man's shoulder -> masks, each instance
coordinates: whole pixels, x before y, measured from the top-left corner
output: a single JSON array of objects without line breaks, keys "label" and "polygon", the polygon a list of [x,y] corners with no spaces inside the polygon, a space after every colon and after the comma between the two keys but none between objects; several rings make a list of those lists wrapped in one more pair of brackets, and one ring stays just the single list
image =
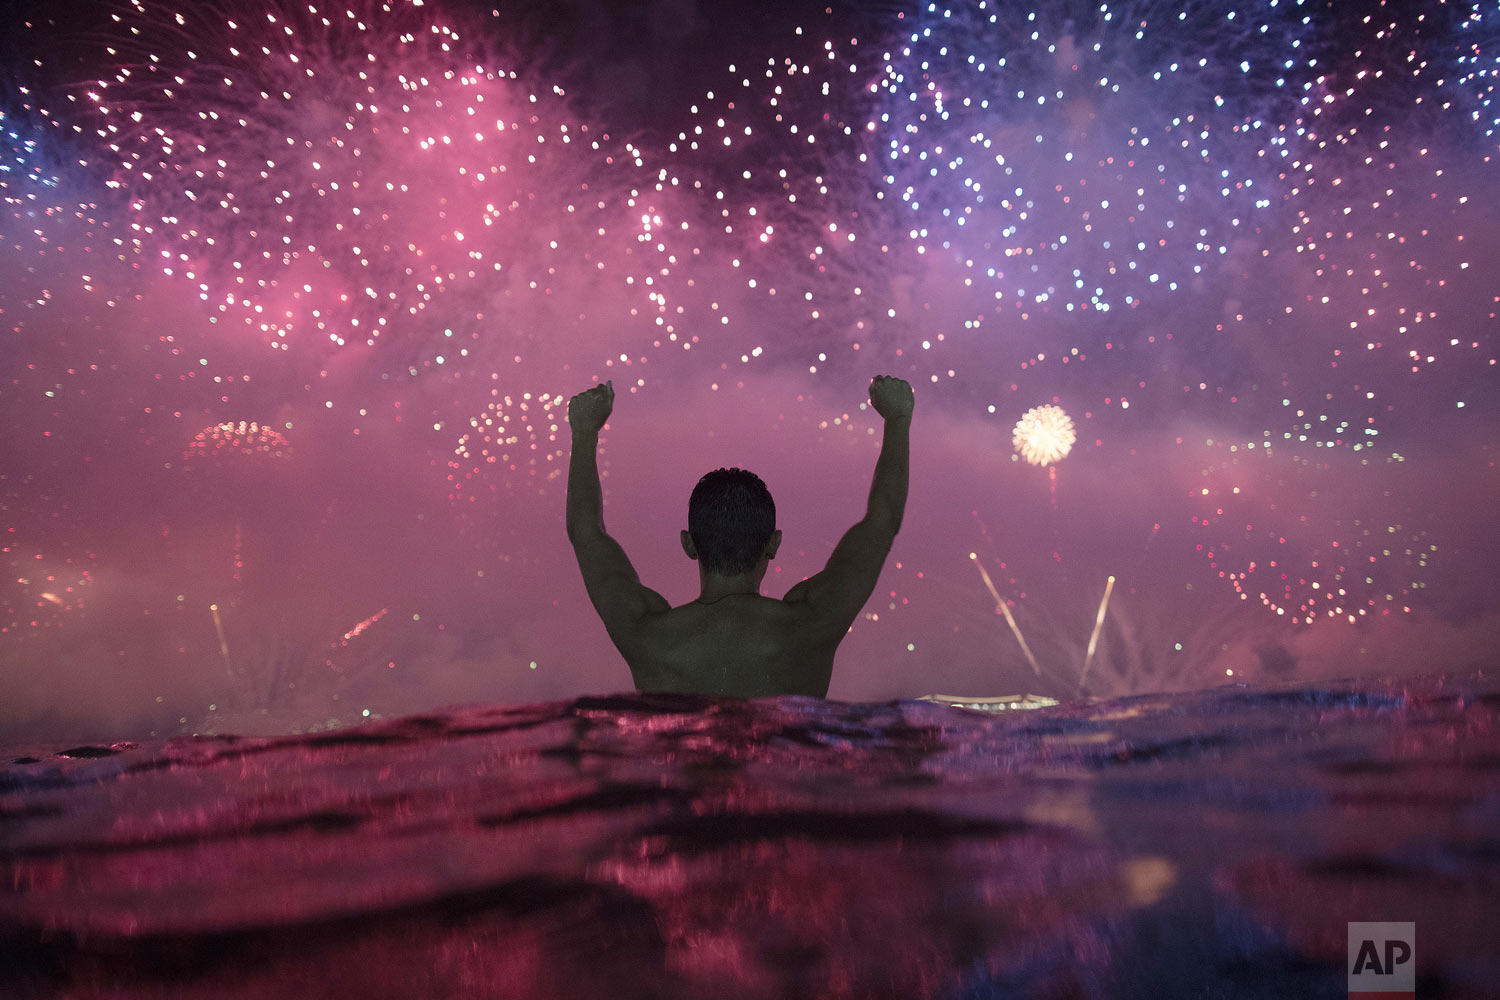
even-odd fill
[{"label": "man's shoulder", "polygon": [[782,599],[782,603],[805,606],[812,591],[813,585],[812,578],[805,578],[789,589]]}]

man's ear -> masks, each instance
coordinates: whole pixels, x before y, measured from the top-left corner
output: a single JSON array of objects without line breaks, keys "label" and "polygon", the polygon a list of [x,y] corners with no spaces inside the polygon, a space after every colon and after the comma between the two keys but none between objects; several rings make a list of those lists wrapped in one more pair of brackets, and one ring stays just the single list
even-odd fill
[{"label": "man's ear", "polygon": [[765,558],[769,560],[775,557],[782,540],[782,531],[778,529],[773,531],[771,536],[764,551]]},{"label": "man's ear", "polygon": [[684,551],[689,558],[695,561],[698,561],[698,555],[689,531],[683,529],[680,534],[681,542]]}]

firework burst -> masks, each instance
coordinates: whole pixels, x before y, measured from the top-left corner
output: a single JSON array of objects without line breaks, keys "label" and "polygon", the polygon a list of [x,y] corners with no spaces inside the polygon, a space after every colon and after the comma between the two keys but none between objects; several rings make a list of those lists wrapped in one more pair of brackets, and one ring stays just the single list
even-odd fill
[{"label": "firework burst", "polygon": [[111,183],[128,199],[132,252],[190,283],[221,324],[246,329],[275,348],[316,356],[347,345],[401,344],[399,361],[437,366],[467,356],[480,336],[503,330],[512,345],[527,342],[523,324],[506,322],[518,301],[580,290],[606,265],[596,244],[610,232],[639,228],[639,212],[600,193],[622,189],[600,179],[635,167],[629,145],[613,149],[598,131],[573,119],[561,88],[527,87],[513,73],[474,56],[457,29],[410,0],[353,10],[307,6],[272,7],[225,19],[206,6],[170,11],[136,0],[120,19],[130,41],[111,51],[124,65],[90,94],[116,169]]},{"label": "firework burst", "polygon": [[555,478],[562,470],[555,464],[557,437],[567,401],[563,395],[521,393],[517,396],[503,395],[496,389],[492,400],[480,414],[470,418],[468,431],[461,435],[449,464],[453,498],[464,496],[475,500],[475,481],[481,478],[485,467],[499,465],[512,473],[522,472],[533,481],[539,474],[545,479]]},{"label": "firework burst", "polygon": [[1024,460],[1032,465],[1049,466],[1059,462],[1069,454],[1077,436],[1073,421],[1063,408],[1048,404],[1030,409],[1017,421],[1013,431],[1013,445]]},{"label": "firework burst", "polygon": [[267,425],[252,420],[215,424],[200,431],[190,443],[184,453],[184,458],[191,462],[210,455],[236,453],[248,456],[261,455],[272,457],[283,457],[290,454],[291,447],[289,441],[282,433]]}]

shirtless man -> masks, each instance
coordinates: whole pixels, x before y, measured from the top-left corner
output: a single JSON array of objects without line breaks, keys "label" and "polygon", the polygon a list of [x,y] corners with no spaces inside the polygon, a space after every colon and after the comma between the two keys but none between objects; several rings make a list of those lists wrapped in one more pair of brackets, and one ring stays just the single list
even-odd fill
[{"label": "shirtless man", "polygon": [[567,498],[567,528],[591,601],[629,667],[637,689],[749,697],[798,694],[826,697],[836,649],[871,593],[903,518],[908,489],[910,425],[914,391],[903,379],[879,375],[869,386],[870,402],[884,420],[884,436],[864,517],[843,535],[823,571],[793,586],[780,601],[759,594],[761,582],[782,540],[770,494],[757,476],[739,469],[721,469],[703,476],[690,499],[689,528],[680,534],[685,553],[699,563],[700,597],[675,609],[657,593],[642,585],[625,552],[604,528],[596,455],[599,431],[612,413],[613,383],[600,384],[573,397],[568,407],[573,439]]}]

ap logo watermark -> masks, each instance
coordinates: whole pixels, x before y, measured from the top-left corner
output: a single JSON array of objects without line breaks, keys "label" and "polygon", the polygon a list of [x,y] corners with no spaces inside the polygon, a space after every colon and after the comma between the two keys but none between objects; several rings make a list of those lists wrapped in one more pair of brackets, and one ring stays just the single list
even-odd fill
[{"label": "ap logo watermark", "polygon": [[1383,922],[1349,922],[1348,927],[1348,994],[1351,1000],[1415,1000],[1415,923]]}]

